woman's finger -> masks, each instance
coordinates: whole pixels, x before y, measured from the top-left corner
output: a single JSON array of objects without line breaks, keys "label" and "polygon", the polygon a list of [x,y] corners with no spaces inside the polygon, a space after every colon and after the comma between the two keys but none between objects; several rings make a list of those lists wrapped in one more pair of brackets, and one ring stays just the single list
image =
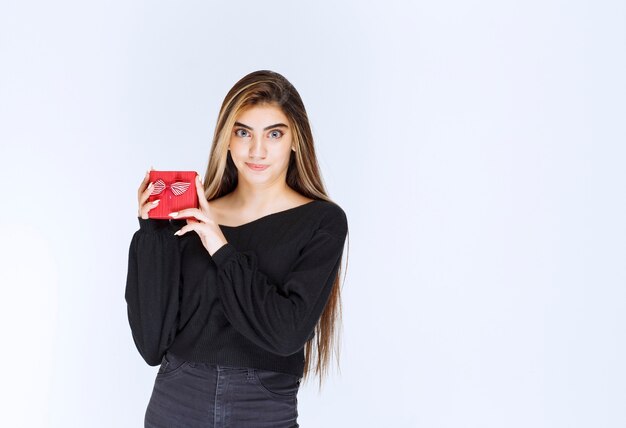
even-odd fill
[{"label": "woman's finger", "polygon": [[199,209],[195,208],[189,208],[177,212],[173,212],[169,214],[170,217],[175,218],[179,218],[192,217],[202,222],[208,222],[209,220],[207,216]]},{"label": "woman's finger", "polygon": [[201,223],[189,223],[174,233],[174,235],[181,236],[190,231],[196,231],[201,227],[202,227]]},{"label": "woman's finger", "polygon": [[141,194],[139,198],[139,204],[141,205],[145,203],[148,199],[150,196],[154,186],[154,182],[150,182],[149,184]]},{"label": "woman's finger", "polygon": [[148,216],[149,211],[157,206],[158,206],[160,200],[158,198],[157,200],[143,204],[141,208],[140,213],[142,219],[149,219],[149,214]]},{"label": "woman's finger", "polygon": [[209,204],[207,200],[204,192],[204,188],[203,184],[199,175],[196,175],[196,187],[199,201],[199,205],[202,210],[204,211],[208,211],[209,209]]},{"label": "woman's finger", "polygon": [[138,198],[139,198],[146,188],[147,184],[149,180],[149,171],[147,171],[138,189]]}]

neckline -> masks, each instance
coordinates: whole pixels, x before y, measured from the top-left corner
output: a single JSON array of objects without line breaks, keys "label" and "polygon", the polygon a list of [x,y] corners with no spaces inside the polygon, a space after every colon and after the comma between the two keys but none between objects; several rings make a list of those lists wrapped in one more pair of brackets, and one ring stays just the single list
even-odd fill
[{"label": "neckline", "polygon": [[320,200],[314,199],[314,200],[298,205],[294,207],[272,213],[262,216],[258,218],[242,224],[236,226],[232,226],[219,224],[217,225],[221,228],[236,229],[240,228],[256,223],[260,221],[268,218],[274,216],[291,212],[303,207],[305,207],[319,201]]}]

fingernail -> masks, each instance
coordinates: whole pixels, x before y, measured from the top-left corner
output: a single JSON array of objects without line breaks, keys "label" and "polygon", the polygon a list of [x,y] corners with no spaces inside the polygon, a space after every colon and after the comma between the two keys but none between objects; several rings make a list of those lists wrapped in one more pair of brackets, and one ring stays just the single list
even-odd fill
[{"label": "fingernail", "polygon": [[148,188],[151,188],[153,186],[153,182],[150,182],[148,186]]},{"label": "fingernail", "polygon": [[169,214],[170,216],[175,217],[178,215],[178,212],[173,212]]},{"label": "fingernail", "polygon": [[152,205],[157,205],[158,204],[160,200],[158,199],[154,201],[153,200]]}]

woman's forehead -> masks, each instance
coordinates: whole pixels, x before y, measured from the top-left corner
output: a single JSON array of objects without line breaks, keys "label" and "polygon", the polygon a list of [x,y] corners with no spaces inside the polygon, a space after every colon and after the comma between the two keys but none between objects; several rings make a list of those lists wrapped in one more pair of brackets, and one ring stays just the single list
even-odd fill
[{"label": "woman's forehead", "polygon": [[[237,121],[247,121],[261,124],[278,119],[285,121],[288,120],[282,109],[278,106],[274,104],[266,104],[253,105],[242,111],[237,117]],[[249,125],[251,123],[245,123]]]}]

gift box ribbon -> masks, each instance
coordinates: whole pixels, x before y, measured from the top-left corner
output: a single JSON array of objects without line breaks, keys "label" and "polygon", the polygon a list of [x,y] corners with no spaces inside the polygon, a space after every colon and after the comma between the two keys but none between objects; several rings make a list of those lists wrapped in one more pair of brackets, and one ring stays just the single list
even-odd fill
[{"label": "gift box ribbon", "polygon": [[190,186],[190,182],[184,182],[180,181],[167,185],[162,179],[158,179],[154,184],[154,187],[150,195],[158,195],[162,193],[168,187],[172,193],[176,196],[180,196],[186,192]]}]

